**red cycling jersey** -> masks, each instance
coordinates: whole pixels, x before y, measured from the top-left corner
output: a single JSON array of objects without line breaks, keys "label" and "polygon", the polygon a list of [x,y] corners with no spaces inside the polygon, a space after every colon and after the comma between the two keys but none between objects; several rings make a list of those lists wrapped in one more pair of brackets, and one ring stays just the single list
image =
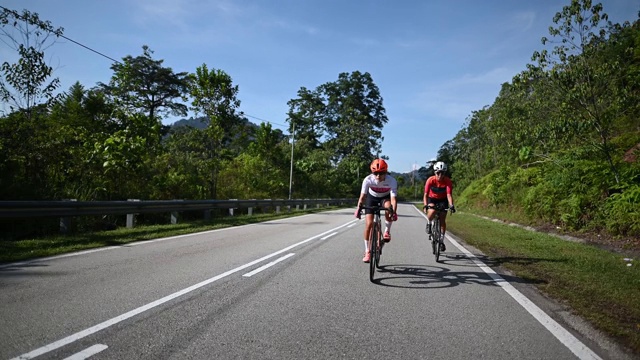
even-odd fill
[{"label": "red cycling jersey", "polygon": [[452,181],[448,177],[444,176],[441,181],[438,181],[436,176],[432,176],[426,180],[424,191],[428,198],[431,198],[441,200],[447,199],[447,194],[452,194]]}]

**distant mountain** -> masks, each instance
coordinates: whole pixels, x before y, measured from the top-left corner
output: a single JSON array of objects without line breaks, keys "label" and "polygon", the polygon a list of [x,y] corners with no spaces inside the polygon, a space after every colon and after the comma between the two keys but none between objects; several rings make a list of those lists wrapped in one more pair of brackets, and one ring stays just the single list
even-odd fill
[{"label": "distant mountain", "polygon": [[207,127],[208,123],[208,119],[204,117],[195,118],[191,117],[193,118],[179,120],[168,126],[172,127],[170,128],[187,127],[192,127],[198,129],[203,129]]},{"label": "distant mountain", "polygon": [[[209,122],[208,117],[198,117],[196,118],[192,117],[188,119],[181,119],[168,126],[170,128],[187,127],[187,126],[192,127],[198,129],[204,129],[208,126]],[[251,122],[246,118],[242,117],[240,121],[243,125],[253,129],[254,130],[258,129],[260,125],[257,125]]]}]

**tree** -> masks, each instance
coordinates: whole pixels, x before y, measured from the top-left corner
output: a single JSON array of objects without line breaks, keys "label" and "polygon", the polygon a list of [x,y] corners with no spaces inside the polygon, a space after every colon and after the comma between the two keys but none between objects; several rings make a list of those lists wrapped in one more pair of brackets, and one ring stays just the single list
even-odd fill
[{"label": "tree", "polygon": [[306,140],[313,148],[319,148],[322,142],[322,137],[325,132],[325,126],[326,106],[322,95],[318,90],[314,91],[310,91],[303,86],[298,92],[298,98],[290,100],[287,104],[289,105],[288,120],[290,126],[289,133],[293,134],[294,130],[297,141],[302,141]]},{"label": "tree", "polygon": [[334,152],[332,159],[337,165],[346,158],[352,158],[356,161],[368,164],[374,157],[378,157],[383,139],[382,128],[388,121],[380,92],[369,73],[356,71],[350,74],[346,73],[340,73],[337,81],[324,84],[320,88],[326,99],[326,109],[324,120],[327,133],[326,146]]},{"label": "tree", "polygon": [[232,78],[222,70],[210,69],[204,64],[196,69],[196,73],[189,76],[189,91],[192,98],[192,109],[205,115],[209,122],[208,127],[204,130],[207,139],[206,150],[208,164],[207,169],[209,181],[209,194],[214,200],[217,195],[216,191],[219,171],[223,160],[230,158],[227,147],[233,136],[232,130],[239,121],[239,117],[235,113],[241,102],[237,99],[238,87],[233,85]]},{"label": "tree", "polygon": [[150,56],[154,53],[145,44],[142,56],[133,57],[129,55],[123,58],[123,62],[114,63],[111,68],[114,72],[109,84],[99,83],[99,87],[119,105],[130,111],[145,113],[149,118],[157,121],[162,115],[169,114],[180,116],[186,116],[188,107],[176,99],[182,99],[188,88],[188,72],[174,73],[171,68],[162,66],[164,60],[155,60]]},{"label": "tree", "polygon": [[[0,36],[3,42],[18,53],[19,59],[16,63],[3,62],[0,68],[4,80],[0,79],[0,101],[9,104],[9,111],[22,110],[27,112],[29,119],[32,108],[39,104],[51,105],[57,98],[55,91],[59,86],[59,78],[50,79],[54,69],[44,61],[44,50],[51,46],[56,41],[51,39],[51,36],[60,37],[63,33],[63,28],[54,28],[49,21],[44,21],[39,18],[38,14],[25,10],[20,14],[16,11],[1,7],[0,18],[1,31]],[[19,34],[14,34],[11,28],[15,29]]]},{"label": "tree", "polygon": [[[360,186],[360,174],[368,173],[368,164],[376,157],[380,157],[383,125],[388,122],[380,93],[370,74],[356,71],[351,73],[340,73],[337,81],[324,84],[311,91],[303,87],[298,91],[298,97],[287,102],[290,108],[287,121],[290,125],[290,134],[295,128],[296,140],[296,156],[294,172],[296,177],[308,180],[315,179],[316,189],[334,189],[332,195],[344,196],[357,192]],[[310,169],[322,169],[322,173],[314,172]],[[334,181],[330,185],[326,181]]]},{"label": "tree", "polygon": [[[562,129],[577,135],[586,135],[603,156],[618,183],[620,176],[612,157],[611,139],[614,121],[625,114],[630,95],[623,85],[626,74],[625,69],[629,64],[624,52],[605,52],[609,35],[620,31],[622,26],[610,24],[601,4],[592,5],[592,0],[572,0],[570,5],[563,7],[562,11],[557,13],[553,20],[557,27],[550,27],[549,33],[556,41],[543,37],[542,44],[553,43],[557,44],[552,51],[544,50],[533,54],[532,60],[537,61],[537,65],[528,65],[529,71],[523,75],[528,79],[541,78],[540,74],[547,75],[548,83],[557,95],[562,97],[559,115]],[[623,27],[630,26],[627,22]]]},{"label": "tree", "polygon": [[249,144],[248,153],[253,156],[260,157],[276,165],[286,165],[284,161],[286,157],[285,155],[278,146],[279,143],[283,141],[285,137],[280,130],[273,130],[271,124],[265,123],[264,122],[260,124],[260,128],[256,131],[254,140]]}]

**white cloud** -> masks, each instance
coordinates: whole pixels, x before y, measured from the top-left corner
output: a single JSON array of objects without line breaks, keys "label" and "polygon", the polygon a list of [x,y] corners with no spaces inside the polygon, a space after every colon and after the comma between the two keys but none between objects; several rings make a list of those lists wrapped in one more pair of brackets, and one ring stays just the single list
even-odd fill
[{"label": "white cloud", "polygon": [[510,28],[524,32],[530,31],[533,27],[536,19],[536,13],[532,11],[526,11],[524,12],[519,12],[512,15],[510,19],[510,23],[508,25]]}]

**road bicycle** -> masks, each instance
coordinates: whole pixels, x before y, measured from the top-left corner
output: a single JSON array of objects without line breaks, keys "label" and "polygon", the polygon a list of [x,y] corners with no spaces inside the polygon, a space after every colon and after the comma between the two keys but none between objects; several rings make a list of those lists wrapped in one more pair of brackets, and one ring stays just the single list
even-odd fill
[{"label": "road bicycle", "polygon": [[432,206],[426,205],[422,207],[436,210],[435,215],[432,221],[431,232],[429,234],[429,223],[427,222],[425,231],[430,235],[428,237],[431,242],[433,253],[435,257],[436,262],[439,262],[440,255],[442,246],[444,241],[444,234],[442,233],[440,221],[440,214],[450,210],[450,208],[442,203]]},{"label": "road bicycle", "polygon": [[382,236],[381,217],[380,213],[383,209],[393,215],[393,207],[386,208],[381,206],[374,206],[360,205],[359,212],[363,209],[367,209],[372,210],[374,216],[372,229],[369,238],[370,248],[369,275],[370,281],[373,282],[374,280],[375,269],[380,267],[380,258],[384,242]]}]

